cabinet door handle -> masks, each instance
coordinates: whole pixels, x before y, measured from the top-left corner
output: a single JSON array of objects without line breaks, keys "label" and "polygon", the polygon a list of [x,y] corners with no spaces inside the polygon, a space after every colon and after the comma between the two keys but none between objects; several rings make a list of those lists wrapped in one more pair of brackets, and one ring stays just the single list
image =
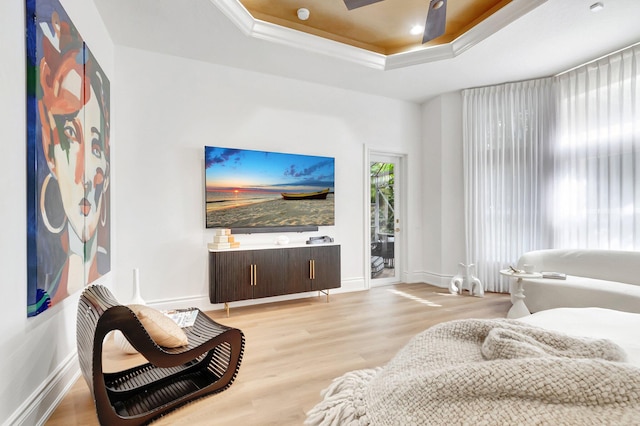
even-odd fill
[{"label": "cabinet door handle", "polygon": [[255,279],[254,266],[252,263],[250,266],[250,285],[253,286],[255,285]]},{"label": "cabinet door handle", "polygon": [[313,279],[313,260],[309,260],[309,279]]},{"label": "cabinet door handle", "polygon": [[254,271],[254,286],[257,286],[257,265],[253,265]]},{"label": "cabinet door handle", "polygon": [[311,267],[312,273],[312,279],[315,279],[315,260],[311,260],[312,269]]}]

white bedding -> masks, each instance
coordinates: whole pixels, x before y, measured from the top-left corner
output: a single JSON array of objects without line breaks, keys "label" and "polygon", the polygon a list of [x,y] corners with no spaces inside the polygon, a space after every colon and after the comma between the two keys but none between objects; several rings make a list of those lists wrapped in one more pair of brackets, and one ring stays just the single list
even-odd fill
[{"label": "white bedding", "polygon": [[[640,424],[640,367],[622,361],[627,357],[638,363],[637,324],[639,314],[630,314],[600,309],[568,309],[562,308],[528,317],[525,321],[501,319],[470,319],[450,321],[436,325],[418,334],[383,367],[352,371],[337,378],[322,393],[322,401],[307,413],[306,425],[318,426],[345,425],[377,426],[466,424],[471,425],[623,425]],[[595,338],[603,334],[606,339]]]},{"label": "white bedding", "polygon": [[619,311],[601,308],[557,308],[538,312],[529,316],[517,319],[518,321],[575,336],[607,339],[619,345],[627,354],[627,362],[640,368],[640,314]]}]

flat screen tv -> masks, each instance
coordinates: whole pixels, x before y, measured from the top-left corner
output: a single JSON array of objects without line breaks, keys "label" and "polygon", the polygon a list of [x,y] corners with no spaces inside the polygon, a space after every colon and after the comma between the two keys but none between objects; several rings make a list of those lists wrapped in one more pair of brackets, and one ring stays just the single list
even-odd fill
[{"label": "flat screen tv", "polygon": [[335,176],[335,159],[330,157],[219,147],[205,146],[205,215],[207,228],[231,228],[233,233],[276,232],[291,232],[314,231],[320,226],[331,226],[335,224],[334,188]]}]

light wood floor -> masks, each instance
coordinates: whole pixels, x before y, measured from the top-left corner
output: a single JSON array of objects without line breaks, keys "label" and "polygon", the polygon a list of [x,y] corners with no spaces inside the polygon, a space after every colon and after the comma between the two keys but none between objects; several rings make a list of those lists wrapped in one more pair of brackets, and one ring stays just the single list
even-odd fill
[{"label": "light wood floor", "polygon": [[[153,425],[301,425],[306,417],[305,413],[320,401],[320,391],[329,385],[332,379],[352,370],[383,366],[415,334],[437,323],[460,318],[488,318],[505,317],[510,306],[509,295],[487,293],[484,298],[450,295],[447,290],[424,284],[397,284],[359,292],[332,295],[329,304],[324,296],[241,308],[232,308],[228,319],[223,311],[208,312],[218,322],[242,329],[246,337],[245,354],[237,379],[227,391],[198,400],[175,411],[156,421]],[[81,376],[45,424],[49,426],[98,425],[97,418],[87,385]],[[113,369],[132,363],[136,356],[125,356],[112,348],[105,353],[105,363],[110,362]]]}]

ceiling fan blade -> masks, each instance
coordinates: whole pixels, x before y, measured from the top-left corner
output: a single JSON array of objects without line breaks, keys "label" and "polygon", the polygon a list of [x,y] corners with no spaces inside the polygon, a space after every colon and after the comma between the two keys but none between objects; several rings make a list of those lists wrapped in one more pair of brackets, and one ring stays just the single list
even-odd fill
[{"label": "ceiling fan blade", "polygon": [[345,6],[346,4],[347,9],[351,10],[357,8],[365,6],[382,1],[383,0],[344,0]]},{"label": "ceiling fan blade", "polygon": [[445,33],[446,19],[446,14],[447,0],[430,0],[429,7],[422,43],[425,43],[440,36]]}]

